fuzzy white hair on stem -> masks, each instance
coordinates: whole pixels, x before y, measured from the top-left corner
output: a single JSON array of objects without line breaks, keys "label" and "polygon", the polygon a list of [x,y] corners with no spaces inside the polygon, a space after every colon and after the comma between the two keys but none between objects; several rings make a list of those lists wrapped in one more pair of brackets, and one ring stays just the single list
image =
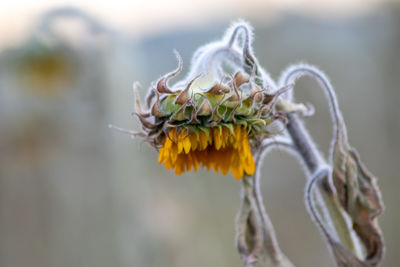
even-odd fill
[{"label": "fuzzy white hair on stem", "polygon": [[[341,126],[344,133],[346,132],[345,125],[343,121],[343,117],[340,111],[337,98],[333,87],[325,73],[324,73],[315,66],[302,63],[299,64],[292,65],[285,69],[282,73],[279,79],[279,86],[283,86],[287,84],[291,84],[297,82],[295,81],[299,79],[304,76],[308,76],[314,79],[318,82],[324,93],[326,97],[330,111],[331,116],[333,125],[333,133],[332,140],[336,140],[339,133]],[[283,94],[283,97],[289,100],[293,100],[294,90],[291,90]]]}]

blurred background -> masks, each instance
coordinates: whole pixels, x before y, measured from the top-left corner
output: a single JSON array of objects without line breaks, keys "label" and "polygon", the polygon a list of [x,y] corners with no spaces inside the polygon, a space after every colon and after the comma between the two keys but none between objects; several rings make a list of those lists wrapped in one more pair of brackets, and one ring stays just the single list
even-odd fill
[{"label": "blurred background", "polygon": [[[136,118],[129,115],[133,110],[132,82],[140,81],[143,86],[142,98],[152,81],[176,67],[173,48],[181,52],[186,72],[192,54],[198,46],[219,38],[233,19],[244,18],[255,27],[255,53],[261,63],[275,79],[287,65],[301,61],[317,65],[327,73],[335,87],[348,128],[350,141],[360,152],[362,160],[377,177],[386,206],[385,213],[379,219],[387,243],[387,252],[383,266],[398,266],[398,249],[400,245],[400,178],[400,87],[400,4],[396,1],[362,0],[297,1],[293,0],[219,0],[78,1],[17,0],[1,2],[0,10],[0,267],[32,267],[225,266],[242,266],[234,245],[234,220],[239,204],[240,183],[230,175],[224,176],[202,170],[177,176],[157,163],[157,152],[142,141],[106,128],[109,123],[134,130],[140,127]],[[267,210],[275,226],[281,247],[297,266],[334,266],[325,245],[306,212],[303,202],[304,174],[295,159],[281,151],[275,151],[267,157],[263,167],[262,189]],[[324,154],[328,151],[331,129],[327,104],[316,83],[306,78],[299,81],[296,88],[296,100],[314,103],[317,115],[305,121]]]}]

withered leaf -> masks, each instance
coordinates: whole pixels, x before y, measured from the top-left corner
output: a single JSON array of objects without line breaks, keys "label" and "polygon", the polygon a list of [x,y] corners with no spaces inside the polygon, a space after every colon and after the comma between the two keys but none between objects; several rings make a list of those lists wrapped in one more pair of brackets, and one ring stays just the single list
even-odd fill
[{"label": "withered leaf", "polygon": [[332,175],[333,183],[336,189],[338,199],[342,207],[352,220],[353,230],[355,231],[365,247],[366,255],[362,261],[365,266],[378,266],[382,259],[384,254],[384,243],[382,234],[377,221],[377,216],[381,214],[383,210],[383,203],[380,191],[378,187],[374,176],[365,166],[361,161],[359,156],[356,150],[349,145],[347,138],[346,129],[344,125],[339,125],[337,132],[336,141],[333,146],[332,157],[333,170]]}]

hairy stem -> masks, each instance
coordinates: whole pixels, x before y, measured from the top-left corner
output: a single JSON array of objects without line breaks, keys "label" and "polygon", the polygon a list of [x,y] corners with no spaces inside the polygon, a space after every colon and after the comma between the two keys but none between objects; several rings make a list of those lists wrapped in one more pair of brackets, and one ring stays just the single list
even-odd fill
[{"label": "hairy stem", "polygon": [[[319,177],[315,175],[317,171],[325,168],[326,164],[322,156],[315,146],[313,141],[297,115],[293,114],[288,114],[289,123],[287,129],[308,172],[309,181],[305,191],[306,203],[311,216],[317,224],[324,235],[328,239],[328,243],[332,246],[333,235],[336,234],[335,242],[340,241],[356,255],[360,256],[357,247],[360,247],[360,241],[351,234],[351,230],[346,220],[345,215],[332,191],[334,187],[331,184],[331,176],[329,171],[324,177]],[[338,140],[347,143],[347,132],[334,89],[326,75],[315,67],[308,65],[300,64],[288,68],[281,77],[279,82],[281,86],[290,83],[295,83],[296,80],[304,76],[309,76],[313,78],[318,82],[326,97],[330,110],[333,125],[333,129],[331,147],[329,155],[329,164],[332,168],[333,161],[334,145]],[[311,209],[310,204],[313,199],[312,192],[315,179],[318,179],[317,187],[318,189],[316,193],[320,197],[318,202],[325,224],[318,225],[319,214]],[[325,227],[329,227],[328,223],[334,228],[329,231]]]},{"label": "hairy stem", "polygon": [[282,146],[283,147],[290,147],[291,143],[285,140],[274,140],[276,141],[266,142],[258,148],[255,154],[256,166],[256,173],[252,176],[246,175],[243,177],[242,192],[242,203],[237,218],[236,224],[237,236],[236,240],[239,253],[245,267],[261,266],[282,267],[292,267],[294,266],[283,253],[279,246],[273,226],[265,209],[260,188],[260,174],[262,159],[271,148]]},{"label": "hairy stem", "polygon": [[287,114],[288,121],[287,128],[288,132],[292,138],[293,144],[303,161],[309,173],[314,173],[320,166],[324,164],[324,160],[318,152],[317,148],[315,146],[313,141],[296,114],[291,114]]},{"label": "hairy stem", "polygon": [[[329,172],[322,178],[315,176],[311,176],[318,170],[323,168],[326,164],[322,159],[322,157],[316,148],[310,136],[297,115],[293,114],[288,114],[288,121],[287,129],[299,154],[305,165],[310,176],[320,181],[317,184],[318,193],[321,196],[318,204],[323,212],[320,219],[326,223],[318,225],[324,235],[328,240],[329,244],[333,244],[330,242],[331,237],[327,233],[333,232],[327,230],[328,222],[333,224],[337,237],[344,245],[356,254],[355,243],[358,240],[354,240],[352,236],[343,213],[339,208],[339,206],[333,194],[329,181]],[[310,209],[311,198],[313,197],[311,194],[312,185],[314,184],[313,178],[310,178],[309,184],[310,188],[306,189],[306,203],[312,216],[315,221],[319,221],[319,216],[315,211],[315,209]]]},{"label": "hairy stem", "polygon": [[335,92],[329,80],[324,73],[320,71],[313,66],[300,64],[302,65],[294,65],[288,68],[284,73],[280,80],[280,85],[283,86],[289,84],[294,84],[296,80],[304,76],[309,76],[315,79],[319,84],[322,88],[328,102],[330,109],[331,118],[333,123],[333,133],[332,140],[336,140],[337,136],[344,135],[344,138],[347,138],[347,134],[342,114],[341,114]]}]

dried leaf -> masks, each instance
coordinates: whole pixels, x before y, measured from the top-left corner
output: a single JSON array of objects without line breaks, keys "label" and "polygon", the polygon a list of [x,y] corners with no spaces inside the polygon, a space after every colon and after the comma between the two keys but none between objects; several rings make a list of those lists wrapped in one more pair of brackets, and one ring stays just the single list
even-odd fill
[{"label": "dried leaf", "polygon": [[384,254],[384,246],[383,237],[377,221],[377,216],[381,214],[383,210],[383,204],[380,191],[376,183],[376,179],[367,169],[361,161],[359,156],[355,149],[350,146],[347,139],[346,129],[343,123],[338,128],[336,140],[332,151],[333,169],[332,177],[339,201],[342,207],[348,214],[352,220],[354,230],[364,245],[366,252],[365,259],[362,259],[365,265],[363,266],[378,266],[382,259]]}]

